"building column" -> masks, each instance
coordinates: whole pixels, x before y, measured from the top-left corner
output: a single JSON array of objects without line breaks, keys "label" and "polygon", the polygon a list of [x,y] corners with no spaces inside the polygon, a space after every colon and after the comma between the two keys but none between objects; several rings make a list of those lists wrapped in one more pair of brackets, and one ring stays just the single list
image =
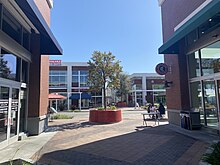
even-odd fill
[{"label": "building column", "polygon": [[147,102],[146,99],[147,92],[146,91],[147,87],[146,89],[146,76],[142,76],[142,104],[145,105],[146,105]]},{"label": "building column", "polygon": [[68,111],[70,108],[71,100],[68,98],[71,96],[72,90],[72,65],[68,64],[67,65],[67,92],[68,106]]},{"label": "building column", "polygon": [[48,89],[49,67],[49,57],[47,56],[41,57],[40,50],[40,35],[33,32],[32,31],[31,38],[31,44],[32,62],[30,63],[29,78],[29,85],[28,108],[27,131],[28,131],[30,135],[37,135],[44,131],[47,128],[48,124],[47,110],[48,106]]}]

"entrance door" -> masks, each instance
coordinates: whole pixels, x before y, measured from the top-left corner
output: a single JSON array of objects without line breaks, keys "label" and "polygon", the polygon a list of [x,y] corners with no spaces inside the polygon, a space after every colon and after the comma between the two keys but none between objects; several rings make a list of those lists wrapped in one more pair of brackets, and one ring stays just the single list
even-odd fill
[{"label": "entrance door", "polygon": [[216,95],[217,96],[215,87],[215,81],[213,80],[204,80],[204,85],[203,83],[204,89],[204,105],[206,117],[207,126],[211,127],[215,129],[218,129],[218,114],[217,99]]},{"label": "entrance door", "polygon": [[10,86],[0,86],[0,139],[1,147],[5,147],[6,146],[10,143],[16,141],[18,138],[18,124],[19,108],[18,110],[19,104],[19,88],[15,88]]}]

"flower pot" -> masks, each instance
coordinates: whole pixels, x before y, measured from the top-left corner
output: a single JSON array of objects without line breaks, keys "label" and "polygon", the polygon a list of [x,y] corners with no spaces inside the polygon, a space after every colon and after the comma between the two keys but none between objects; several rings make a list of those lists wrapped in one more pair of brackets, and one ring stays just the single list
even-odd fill
[{"label": "flower pot", "polygon": [[122,118],[121,110],[90,110],[89,116],[89,120],[90,122],[105,123],[114,123],[119,122],[123,119]]}]

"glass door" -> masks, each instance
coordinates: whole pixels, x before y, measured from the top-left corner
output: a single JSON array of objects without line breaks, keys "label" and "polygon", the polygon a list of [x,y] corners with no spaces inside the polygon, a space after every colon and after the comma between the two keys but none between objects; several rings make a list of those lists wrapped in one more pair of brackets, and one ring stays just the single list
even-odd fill
[{"label": "glass door", "polygon": [[11,109],[10,114],[9,118],[10,117],[9,121],[10,127],[10,137],[12,137],[18,134],[17,130],[18,126],[18,115],[19,99],[19,89],[13,88],[12,87],[11,104]]},{"label": "glass door", "polygon": [[1,147],[2,146],[5,146],[18,139],[18,124],[19,108],[18,110],[19,104],[19,88],[13,88],[9,86],[0,86],[0,143],[2,143]]},{"label": "glass door", "polygon": [[9,103],[9,95],[10,89],[11,88],[7,87],[0,86],[0,143],[6,140],[7,140],[8,126],[8,119]]},{"label": "glass door", "polygon": [[207,126],[211,127],[215,129],[218,129],[218,112],[216,94],[215,85],[215,81],[213,80],[204,80],[203,86],[204,90],[204,105],[206,118]]}]

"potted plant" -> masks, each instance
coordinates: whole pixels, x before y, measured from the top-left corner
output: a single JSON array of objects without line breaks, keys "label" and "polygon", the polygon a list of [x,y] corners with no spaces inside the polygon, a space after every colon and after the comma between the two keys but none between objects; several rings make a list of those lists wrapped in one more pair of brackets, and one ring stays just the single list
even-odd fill
[{"label": "potted plant", "polygon": [[89,120],[92,122],[111,123],[118,122],[122,120],[121,112],[122,111],[112,107],[107,107],[106,91],[109,89],[114,90],[118,88],[120,84],[119,77],[120,73],[122,72],[122,68],[120,65],[120,61],[116,60],[114,54],[113,56],[111,52],[106,53],[106,52],[103,53],[99,51],[95,51],[93,52],[91,60],[90,59],[88,63],[89,65],[89,72],[88,83],[90,87],[91,90],[96,91],[102,91],[103,93],[104,106],[95,110],[90,110],[90,115]]}]

